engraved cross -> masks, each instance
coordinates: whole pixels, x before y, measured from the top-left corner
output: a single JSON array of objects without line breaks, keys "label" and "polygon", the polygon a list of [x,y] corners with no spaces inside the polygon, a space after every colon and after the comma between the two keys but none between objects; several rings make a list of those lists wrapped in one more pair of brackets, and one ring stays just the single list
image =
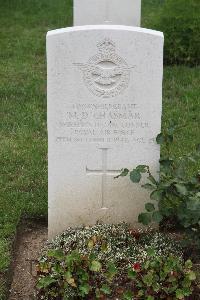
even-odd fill
[{"label": "engraved cross", "polygon": [[91,170],[86,167],[86,171],[87,175],[98,175],[102,176],[101,188],[102,192],[101,203],[101,209],[109,209],[105,206],[106,192],[106,186],[107,176],[109,175],[113,176],[120,173],[122,171],[120,170],[111,170],[107,169],[107,156],[109,148],[100,148],[98,149],[102,151],[102,169],[100,170]]}]

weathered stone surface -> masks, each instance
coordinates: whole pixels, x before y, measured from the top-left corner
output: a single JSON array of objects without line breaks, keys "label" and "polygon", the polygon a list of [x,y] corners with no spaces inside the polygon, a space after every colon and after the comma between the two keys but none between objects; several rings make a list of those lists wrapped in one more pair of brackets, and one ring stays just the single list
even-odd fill
[{"label": "weathered stone surface", "polygon": [[85,25],[96,25],[107,24],[135,26],[140,26],[141,14],[141,0],[74,0],[74,26]]},{"label": "weathered stone surface", "polygon": [[47,35],[48,92],[48,124],[49,158],[49,238],[64,230],[69,226],[76,226],[80,224],[93,224],[98,221],[105,222],[115,222],[125,221],[135,224],[139,212],[143,211],[145,201],[149,200],[149,194],[138,185],[132,183],[128,178],[114,179],[114,177],[122,168],[126,167],[131,169],[139,164],[149,164],[155,174],[158,169],[158,163],[160,152],[159,146],[155,142],[155,137],[160,132],[161,124],[162,92],[163,54],[163,34],[155,31],[133,27],[99,25],[101,26],[83,26],[51,31]]}]

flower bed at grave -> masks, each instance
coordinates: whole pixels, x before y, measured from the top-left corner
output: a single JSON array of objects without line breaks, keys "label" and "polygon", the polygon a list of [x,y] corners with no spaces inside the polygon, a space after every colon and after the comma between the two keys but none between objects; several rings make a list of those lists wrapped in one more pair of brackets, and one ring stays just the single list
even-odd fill
[{"label": "flower bed at grave", "polygon": [[127,300],[136,299],[187,299],[187,296],[191,295],[195,282],[196,276],[192,269],[192,263],[190,260],[184,261],[184,256],[180,244],[168,236],[158,232],[150,231],[142,232],[131,230],[127,224],[123,223],[116,225],[98,225],[91,227],[83,227],[76,229],[69,229],[62,234],[58,236],[50,243],[46,246],[39,261],[37,269],[38,277],[37,290],[38,288],[37,299],[44,299],[123,299]]}]

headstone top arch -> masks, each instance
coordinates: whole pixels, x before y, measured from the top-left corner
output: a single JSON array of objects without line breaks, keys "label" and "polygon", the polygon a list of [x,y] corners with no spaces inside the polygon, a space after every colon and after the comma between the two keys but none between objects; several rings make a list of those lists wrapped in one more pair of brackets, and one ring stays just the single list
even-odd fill
[{"label": "headstone top arch", "polygon": [[85,25],[101,25],[99,24],[114,25],[140,26],[141,18],[141,0],[74,0],[74,26]]}]

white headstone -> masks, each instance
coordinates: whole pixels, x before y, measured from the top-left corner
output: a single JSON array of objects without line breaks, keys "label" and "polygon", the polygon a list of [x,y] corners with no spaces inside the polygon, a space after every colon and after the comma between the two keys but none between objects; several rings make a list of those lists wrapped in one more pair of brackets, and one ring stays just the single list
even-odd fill
[{"label": "white headstone", "polygon": [[124,221],[134,224],[137,220],[138,214],[144,210],[144,203],[149,200],[149,194],[137,184],[133,184],[129,178],[114,179],[115,175],[119,173],[122,168],[126,167],[131,169],[139,164],[149,164],[155,175],[158,168],[160,150],[155,141],[156,136],[160,131],[161,125],[163,57],[163,33],[135,27],[98,25],[100,26],[83,26],[50,31],[47,36],[48,92],[48,130],[49,152],[49,238],[71,226],[95,224],[97,221],[114,223]]},{"label": "white headstone", "polygon": [[141,0],[74,0],[74,26],[85,25],[96,25],[107,24],[135,26],[140,26],[141,14]]}]

